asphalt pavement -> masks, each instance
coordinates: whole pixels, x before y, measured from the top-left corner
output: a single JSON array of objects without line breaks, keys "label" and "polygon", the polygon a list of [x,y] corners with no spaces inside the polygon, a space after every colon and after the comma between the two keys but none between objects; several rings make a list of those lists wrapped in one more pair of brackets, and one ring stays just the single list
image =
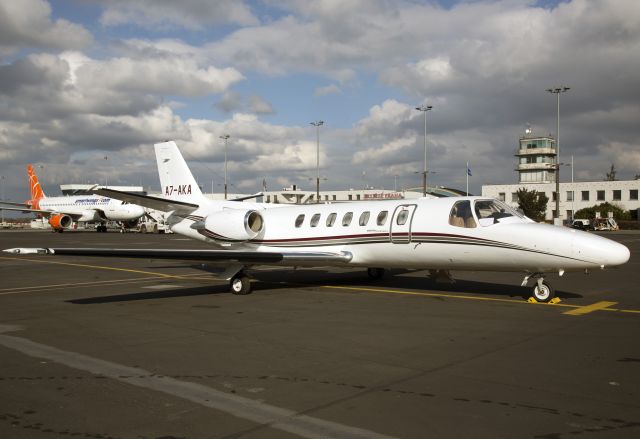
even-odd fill
[{"label": "asphalt pavement", "polygon": [[[555,305],[528,303],[530,289],[520,287],[521,276],[515,273],[454,272],[455,284],[435,283],[422,271],[395,271],[379,281],[368,280],[365,270],[326,268],[292,270],[266,267],[254,270],[254,293],[246,296],[231,295],[226,281],[215,280],[202,264],[154,260],[0,254],[0,438],[36,438],[69,437],[138,439],[201,438],[640,438],[640,232],[605,234],[631,248],[631,261],[616,270],[548,276],[562,302]],[[29,231],[4,231],[0,233],[0,248],[28,247],[208,248],[179,236],[81,232],[59,234]]]}]

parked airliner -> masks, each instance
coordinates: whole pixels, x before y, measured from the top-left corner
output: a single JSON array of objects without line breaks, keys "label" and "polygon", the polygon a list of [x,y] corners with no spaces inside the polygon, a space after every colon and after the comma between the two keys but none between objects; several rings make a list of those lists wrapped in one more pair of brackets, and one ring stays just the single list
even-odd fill
[{"label": "parked airliner", "polygon": [[80,196],[49,197],[45,195],[32,166],[28,164],[27,169],[29,180],[31,199],[23,203],[14,203],[0,200],[0,204],[12,205],[22,207],[0,207],[0,209],[18,211],[25,213],[30,212],[46,217],[54,231],[61,232],[71,227],[74,222],[93,222],[98,223],[95,229],[99,232],[106,232],[107,228],[105,223],[110,220],[119,222],[123,228],[135,227],[141,217],[146,214],[143,207],[121,200],[98,195]]},{"label": "parked airliner", "polygon": [[631,255],[628,248],[609,239],[577,230],[537,223],[497,200],[479,197],[423,198],[412,200],[371,201],[304,205],[273,205],[209,200],[204,197],[175,143],[165,142],[154,145],[163,197],[144,196],[102,188],[97,193],[170,213],[167,220],[173,232],[211,244],[215,249],[208,250],[60,248],[19,248],[4,250],[11,253],[37,253],[61,255],[132,257],[195,260],[225,265],[224,278],[230,281],[231,292],[245,295],[252,290],[245,270],[254,265],[366,267],[370,278],[380,278],[387,267],[429,269],[434,276],[450,276],[449,270],[480,270],[520,272],[524,274],[523,287],[533,278],[533,296],[544,303],[554,297],[554,290],[545,279],[546,274],[609,268],[626,263]]}]

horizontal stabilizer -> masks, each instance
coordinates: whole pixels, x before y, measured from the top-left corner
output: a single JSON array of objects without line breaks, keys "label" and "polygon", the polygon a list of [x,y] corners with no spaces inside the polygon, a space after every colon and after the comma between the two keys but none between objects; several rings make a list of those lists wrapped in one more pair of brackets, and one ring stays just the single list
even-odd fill
[{"label": "horizontal stabilizer", "polygon": [[152,209],[167,212],[175,211],[177,214],[183,213],[188,214],[198,209],[199,205],[182,201],[172,200],[160,197],[138,194],[110,189],[98,189],[91,192],[104,196],[128,202]]}]

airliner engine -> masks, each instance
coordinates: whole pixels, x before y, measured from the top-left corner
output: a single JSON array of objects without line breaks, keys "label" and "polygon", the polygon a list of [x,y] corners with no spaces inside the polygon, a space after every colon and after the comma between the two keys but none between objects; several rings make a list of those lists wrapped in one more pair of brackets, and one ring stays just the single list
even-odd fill
[{"label": "airliner engine", "polygon": [[49,217],[49,223],[53,229],[57,231],[61,231],[69,228],[72,224],[72,219],[70,216],[63,214],[56,214]]},{"label": "airliner engine", "polygon": [[264,221],[262,215],[256,210],[228,209],[209,215],[205,221],[205,228],[204,233],[211,238],[219,240],[242,241],[250,240],[256,237],[264,229]]}]

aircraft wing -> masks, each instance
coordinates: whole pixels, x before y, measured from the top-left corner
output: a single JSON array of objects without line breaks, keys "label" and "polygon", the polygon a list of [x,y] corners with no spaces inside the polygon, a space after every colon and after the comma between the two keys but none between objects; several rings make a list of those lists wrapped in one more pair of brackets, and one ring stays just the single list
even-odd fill
[{"label": "aircraft wing", "polygon": [[34,209],[26,207],[21,208],[11,207],[1,207],[0,205],[0,210],[7,210],[16,211],[24,213],[35,213],[47,215],[51,215],[59,212],[48,211],[50,210],[48,210]]},{"label": "aircraft wing", "polygon": [[21,203],[6,201],[2,200],[1,202],[0,200],[0,204],[15,206],[29,207],[29,205],[25,203]]},{"label": "aircraft wing", "polygon": [[348,263],[352,257],[351,253],[347,252],[334,253],[330,252],[270,252],[227,250],[187,249],[130,249],[80,248],[11,248],[2,251],[13,254],[36,254],[82,256],[115,257],[202,261],[235,262],[246,264],[264,264],[303,265],[307,263],[330,263],[341,262]]},{"label": "aircraft wing", "polygon": [[180,201],[165,199],[166,198],[144,195],[137,194],[111,189],[99,189],[92,191],[96,194],[128,202],[156,210],[167,212],[174,211],[179,214],[189,214],[199,208],[199,205]]}]

